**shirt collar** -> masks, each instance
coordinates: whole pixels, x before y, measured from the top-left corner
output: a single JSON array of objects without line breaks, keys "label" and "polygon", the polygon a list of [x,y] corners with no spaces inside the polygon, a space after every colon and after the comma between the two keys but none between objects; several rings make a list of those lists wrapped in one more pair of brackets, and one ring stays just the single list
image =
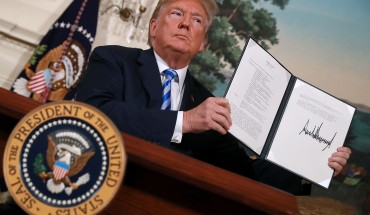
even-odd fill
[{"label": "shirt collar", "polygon": [[[165,70],[169,68],[170,68],[166,62],[153,50],[160,73],[160,74]],[[177,72],[179,79],[179,84],[181,90],[186,76],[186,73],[188,69],[188,65],[185,67],[180,69],[174,70]]]}]

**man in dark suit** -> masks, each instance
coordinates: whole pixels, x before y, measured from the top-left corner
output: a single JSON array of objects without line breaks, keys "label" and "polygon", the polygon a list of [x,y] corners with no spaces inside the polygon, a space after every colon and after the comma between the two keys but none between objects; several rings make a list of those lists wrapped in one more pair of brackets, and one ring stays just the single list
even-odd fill
[{"label": "man in dark suit", "polygon": [[[193,56],[204,49],[206,41],[206,33],[217,10],[217,6],[213,0],[160,0],[149,23],[149,43],[152,47],[148,50],[113,46],[97,47],[90,57],[86,75],[78,88],[76,100],[82,101],[97,107],[110,117],[120,130],[130,134],[229,170],[269,184],[295,194],[302,194],[300,178],[274,165],[262,160],[253,160],[248,157],[236,140],[227,133],[231,125],[230,109],[228,101],[224,98],[216,98],[193,77],[188,71],[188,66]],[[162,72],[170,67],[178,73],[170,83],[170,94],[171,110],[162,110],[162,85],[166,80],[166,75]],[[338,152],[332,156],[329,164],[338,174],[346,163],[350,153],[349,148],[340,148]]]}]

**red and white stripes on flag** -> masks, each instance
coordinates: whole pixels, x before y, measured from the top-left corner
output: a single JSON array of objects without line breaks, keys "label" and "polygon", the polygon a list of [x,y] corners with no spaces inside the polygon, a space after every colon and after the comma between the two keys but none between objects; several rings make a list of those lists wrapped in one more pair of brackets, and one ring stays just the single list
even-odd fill
[{"label": "red and white stripes on flag", "polygon": [[28,87],[32,92],[40,94],[47,90],[48,85],[47,82],[45,75],[45,71],[39,71],[31,78],[28,84]]},{"label": "red and white stripes on flag", "polygon": [[65,176],[69,171],[69,166],[63,163],[57,161],[57,163],[56,161],[53,167],[53,175],[55,180],[57,181],[63,179]]}]

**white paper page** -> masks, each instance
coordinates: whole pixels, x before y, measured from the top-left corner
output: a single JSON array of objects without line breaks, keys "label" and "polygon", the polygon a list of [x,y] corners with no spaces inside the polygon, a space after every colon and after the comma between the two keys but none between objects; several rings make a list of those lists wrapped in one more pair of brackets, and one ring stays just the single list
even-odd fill
[{"label": "white paper page", "polygon": [[260,154],[262,150],[281,101],[289,81],[291,74],[282,66],[268,53],[251,39],[250,39],[241,59],[230,86],[225,97],[230,101],[231,111],[232,125],[229,132],[257,153]]},{"label": "white paper page", "polygon": [[297,80],[294,89],[270,149],[267,159],[296,173],[326,188],[329,186],[332,177],[333,171],[328,165],[328,159],[331,155],[338,147],[343,145],[350,124],[355,110],[354,108],[308,84],[298,79]]}]

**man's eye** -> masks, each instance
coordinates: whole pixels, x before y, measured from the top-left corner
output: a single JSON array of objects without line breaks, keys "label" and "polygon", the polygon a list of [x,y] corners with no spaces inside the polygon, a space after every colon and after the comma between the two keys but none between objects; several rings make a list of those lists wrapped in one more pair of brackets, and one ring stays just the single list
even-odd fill
[{"label": "man's eye", "polygon": [[202,24],[203,22],[203,20],[201,18],[197,17],[193,17],[193,22],[195,22],[197,24]]},{"label": "man's eye", "polygon": [[178,16],[182,16],[182,13],[178,11],[174,11],[174,12],[171,13]]}]

